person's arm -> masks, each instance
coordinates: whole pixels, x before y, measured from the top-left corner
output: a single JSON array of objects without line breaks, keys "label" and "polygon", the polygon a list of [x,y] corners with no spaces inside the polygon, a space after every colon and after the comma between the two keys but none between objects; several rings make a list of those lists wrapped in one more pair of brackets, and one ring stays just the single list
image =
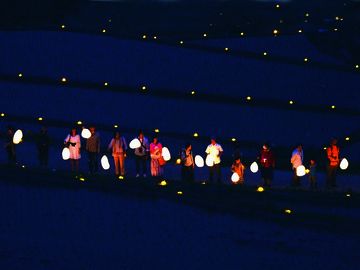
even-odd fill
[{"label": "person's arm", "polygon": [[114,142],[114,138],[113,140],[112,138],[108,146],[108,150],[112,150]]}]

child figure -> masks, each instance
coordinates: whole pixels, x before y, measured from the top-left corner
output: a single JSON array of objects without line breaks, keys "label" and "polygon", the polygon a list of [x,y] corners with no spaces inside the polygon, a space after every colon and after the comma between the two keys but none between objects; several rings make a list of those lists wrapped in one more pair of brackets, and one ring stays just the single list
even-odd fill
[{"label": "child figure", "polygon": [[312,159],[310,161],[309,181],[310,183],[310,189],[315,189],[317,188],[316,175],[316,161]]},{"label": "child figure", "polygon": [[239,181],[235,182],[234,183],[234,184],[238,184],[242,185],[244,182],[244,175],[245,167],[241,162],[240,157],[237,157],[234,161],[231,167],[231,171],[234,173],[237,173],[239,177]]}]

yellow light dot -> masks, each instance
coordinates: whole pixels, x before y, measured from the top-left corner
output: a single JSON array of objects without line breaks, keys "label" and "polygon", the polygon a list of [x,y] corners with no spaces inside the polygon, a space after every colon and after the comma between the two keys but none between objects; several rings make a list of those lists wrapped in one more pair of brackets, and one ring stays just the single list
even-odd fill
[{"label": "yellow light dot", "polygon": [[225,51],[229,51],[229,48],[227,47],[224,48]]},{"label": "yellow light dot", "polygon": [[24,74],[20,73],[19,72],[18,77],[22,78],[20,77],[23,77],[23,75]]},{"label": "yellow light dot", "polygon": [[181,164],[181,159],[179,157],[176,161],[176,164],[179,165]]},{"label": "yellow light dot", "polygon": [[287,214],[291,214],[292,212],[293,211],[289,209],[285,209],[284,212]]},{"label": "yellow light dot", "polygon": [[61,29],[65,29],[67,27],[64,25],[65,24],[61,25]]},{"label": "yellow light dot", "polygon": [[121,175],[117,178],[120,180],[124,180],[124,176]]},{"label": "yellow light dot", "polygon": [[205,185],[206,185],[206,182],[204,181],[200,184]]},{"label": "yellow light dot", "polygon": [[275,29],[273,31],[274,36],[275,35],[279,34],[279,30]]},{"label": "yellow light dot", "polygon": [[193,135],[194,137],[198,137],[199,136],[198,133],[195,132]]},{"label": "yellow light dot", "polygon": [[231,141],[234,142],[236,141],[236,138],[232,138]]},{"label": "yellow light dot", "polygon": [[303,31],[304,30],[300,29],[299,28],[298,33],[302,33]]},{"label": "yellow light dot", "polygon": [[289,103],[291,105],[295,104],[294,103],[294,101],[290,100]]},{"label": "yellow light dot", "polygon": [[331,109],[335,109],[336,107],[337,106],[333,105],[332,104]]},{"label": "yellow light dot", "polygon": [[340,19],[337,15],[335,18],[335,20],[339,20]]},{"label": "yellow light dot", "polygon": [[205,33],[204,32],[203,37],[207,37],[207,34]]},{"label": "yellow light dot", "polygon": [[305,13],[305,17],[309,17],[311,15],[309,13]]},{"label": "yellow light dot", "polygon": [[277,8],[280,8],[280,5],[278,4],[277,3],[275,7]]},{"label": "yellow light dot", "polygon": [[305,169],[305,173],[308,174],[310,173],[310,170],[309,169]]},{"label": "yellow light dot", "polygon": [[183,192],[182,191],[178,191],[177,194],[179,195],[183,195]]},{"label": "yellow light dot", "polygon": [[82,125],[82,121],[78,121],[77,123],[78,125]]},{"label": "yellow light dot", "polygon": [[143,35],[142,38],[145,39],[148,37],[145,35]]},{"label": "yellow light dot", "polygon": [[267,52],[263,52],[263,55],[266,56],[267,56]]},{"label": "yellow light dot", "polygon": [[102,33],[106,33],[106,29],[102,29]]},{"label": "yellow light dot", "polygon": [[115,123],[114,128],[118,128],[118,125],[116,124]]},{"label": "yellow light dot", "polygon": [[322,148],[325,150],[328,148],[326,147]]},{"label": "yellow light dot", "polygon": [[240,35],[243,36],[246,34],[243,32],[241,32]]},{"label": "yellow light dot", "polygon": [[1,113],[1,117],[5,117],[5,113]]},{"label": "yellow light dot", "polygon": [[304,58],[304,62],[308,62],[310,60],[308,58]]},{"label": "yellow light dot", "polygon": [[38,121],[42,121],[44,119],[42,117],[38,117]]},{"label": "yellow light dot", "polygon": [[339,30],[336,28],[334,28],[334,31],[337,32]]},{"label": "yellow light dot", "polygon": [[191,91],[191,95],[195,95],[196,92],[195,91]]},{"label": "yellow light dot", "polygon": [[350,141],[350,137],[346,137],[345,139],[346,141]]},{"label": "yellow light dot", "polygon": [[360,66],[358,64],[354,66],[356,67],[354,68],[359,69]]},{"label": "yellow light dot", "polygon": [[260,185],[257,189],[257,192],[264,192],[264,188],[261,186]]},{"label": "yellow light dot", "polygon": [[246,100],[250,101],[252,99],[249,95],[248,97],[247,95]]},{"label": "yellow light dot", "polygon": [[182,44],[185,42],[181,41],[178,43]]},{"label": "yellow light dot", "polygon": [[168,183],[164,180],[163,180],[158,184],[161,186],[166,186],[167,184]]},{"label": "yellow light dot", "polygon": [[61,80],[61,82],[65,83],[66,81],[67,83],[67,80],[64,76]]},{"label": "yellow light dot", "polygon": [[144,91],[147,89],[146,86],[142,86],[141,89]]},{"label": "yellow light dot", "polygon": [[22,165],[22,168],[25,168],[25,165]]},{"label": "yellow light dot", "polygon": [[351,194],[347,193],[346,196],[347,197],[351,197]]},{"label": "yellow light dot", "polygon": [[85,178],[84,177],[80,177],[79,180],[83,182],[85,181]]},{"label": "yellow light dot", "polygon": [[155,133],[159,133],[160,132],[159,129],[155,129],[154,131]]},{"label": "yellow light dot", "polygon": [[106,82],[105,81],[104,86],[108,86],[108,82]]}]

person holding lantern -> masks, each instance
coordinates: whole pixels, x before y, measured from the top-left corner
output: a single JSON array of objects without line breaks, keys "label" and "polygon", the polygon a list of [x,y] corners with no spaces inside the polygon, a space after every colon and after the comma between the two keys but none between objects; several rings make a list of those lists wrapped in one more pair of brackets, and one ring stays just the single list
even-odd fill
[{"label": "person holding lantern", "polygon": [[149,144],[148,139],[144,136],[143,131],[140,130],[139,134],[137,138],[140,142],[140,146],[134,150],[136,166],[136,177],[140,177],[140,170],[142,174],[142,175],[145,179],[146,175],[147,169],[147,161],[150,149],[149,148]]},{"label": "person holding lantern", "polygon": [[336,174],[340,163],[340,159],[339,154],[340,156],[340,150],[337,144],[337,139],[333,138],[335,139],[332,139],[330,145],[326,150],[328,163],[327,166],[327,173],[326,184],[327,188],[336,187]]},{"label": "person holding lantern", "polygon": [[165,161],[163,157],[162,156],[162,144],[158,141],[158,137],[156,135],[153,137],[153,141],[150,145],[151,169],[151,176],[155,178],[161,177],[163,174],[163,166],[165,165]]},{"label": "person holding lantern", "polygon": [[116,177],[124,177],[125,175],[125,169],[124,165],[126,156],[127,145],[124,137],[122,136],[121,135],[119,131],[116,131],[113,137],[108,146],[108,148],[112,153],[112,154],[114,161],[115,173]]},{"label": "person holding lantern", "polygon": [[209,166],[209,182],[213,182],[216,174],[216,179],[218,184],[222,183],[221,182],[221,167],[220,169],[221,158],[220,158],[223,153],[223,149],[221,145],[216,142],[216,138],[215,137],[211,137],[211,142],[207,147],[205,152],[211,160],[211,164],[207,164],[212,166]]},{"label": "person holding lantern", "polygon": [[293,150],[292,155],[290,161],[292,165],[293,173],[292,185],[295,187],[299,186],[301,185],[300,180],[300,178],[297,173],[297,168],[302,165],[303,165],[303,157],[304,159],[303,149],[301,144],[298,144],[296,148]]},{"label": "person holding lantern", "polygon": [[79,134],[77,134],[77,130],[76,127],[73,127],[68,135],[65,139],[64,142],[65,146],[69,148],[70,153],[70,157],[71,171],[74,172],[78,173],[79,171],[79,161],[81,158],[81,139]]},{"label": "person holding lantern", "polygon": [[87,139],[86,144],[86,149],[88,156],[89,173],[93,174],[98,172],[98,156],[100,152],[100,137],[98,133],[96,132],[96,128],[92,125],[89,129],[91,136]]},{"label": "person holding lantern", "polygon": [[261,176],[263,180],[265,188],[266,187],[270,187],[272,183],[273,177],[273,171],[275,167],[275,158],[273,153],[268,143],[265,143],[262,148],[260,152],[260,156],[258,158],[260,165]]}]

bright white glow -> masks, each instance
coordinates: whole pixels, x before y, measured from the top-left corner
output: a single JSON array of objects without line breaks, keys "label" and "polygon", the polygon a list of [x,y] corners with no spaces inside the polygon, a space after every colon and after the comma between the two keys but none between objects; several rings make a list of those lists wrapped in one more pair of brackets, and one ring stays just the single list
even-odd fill
[{"label": "bright white glow", "polygon": [[102,167],[104,170],[108,170],[110,167],[109,161],[106,155],[103,155],[101,159],[101,163]]},{"label": "bright white glow", "polygon": [[231,177],[231,181],[234,183],[237,183],[240,179],[239,175],[235,172],[234,172]]},{"label": "bright white glow", "polygon": [[207,155],[205,162],[208,167],[212,167],[214,164],[214,157],[211,155]]},{"label": "bright white glow", "polygon": [[296,173],[298,177],[301,177],[305,175],[306,173],[306,168],[302,165],[298,166],[296,169]]},{"label": "bright white glow", "polygon": [[195,162],[196,166],[200,168],[203,167],[204,167],[204,160],[200,155],[196,155],[195,158]]},{"label": "bright white glow", "polygon": [[141,144],[138,138],[136,138],[132,140],[129,145],[130,148],[133,149],[139,148],[141,145]]},{"label": "bright white glow", "polygon": [[169,161],[171,159],[171,155],[169,149],[167,147],[163,147],[162,150],[162,155],[165,161]]},{"label": "bright white glow", "polygon": [[342,170],[346,170],[348,168],[349,164],[348,160],[345,158],[343,158],[340,163],[340,167]]},{"label": "bright white glow", "polygon": [[89,139],[91,137],[91,133],[89,129],[85,128],[83,130],[82,128],[81,136],[85,139]]},{"label": "bright white glow", "polygon": [[13,137],[13,142],[14,144],[18,144],[22,141],[23,135],[23,133],[20,129],[16,131]]},{"label": "bright white glow", "polygon": [[253,173],[257,173],[259,169],[257,162],[253,162],[250,167],[251,172]]},{"label": "bright white glow", "polygon": [[68,160],[70,157],[70,150],[66,147],[64,148],[63,148],[62,152],[62,156],[63,160]]}]

